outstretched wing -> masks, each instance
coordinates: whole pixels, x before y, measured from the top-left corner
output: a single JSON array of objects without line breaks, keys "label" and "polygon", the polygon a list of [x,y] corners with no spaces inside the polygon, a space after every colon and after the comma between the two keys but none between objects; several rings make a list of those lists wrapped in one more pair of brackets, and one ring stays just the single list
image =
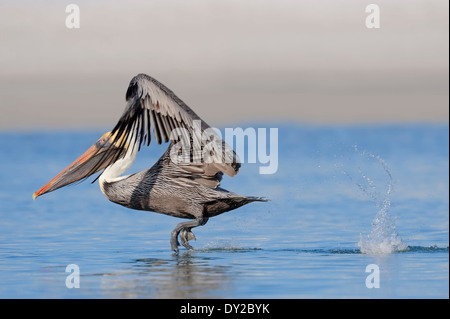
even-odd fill
[{"label": "outstretched wing", "polygon": [[[126,142],[136,139],[140,148],[142,144],[150,145],[151,139],[151,130],[157,143],[168,142],[176,143],[182,140],[190,142],[190,161],[179,164],[190,173],[211,177],[221,172],[231,176],[237,175],[240,165],[239,160],[233,149],[222,140],[219,135],[214,133],[213,129],[169,89],[155,79],[145,74],[139,74],[132,79],[126,93],[126,109],[111,133],[115,138],[114,143],[120,147],[125,147]],[[210,157],[205,161],[205,153]],[[190,136],[185,136],[187,132]]]}]

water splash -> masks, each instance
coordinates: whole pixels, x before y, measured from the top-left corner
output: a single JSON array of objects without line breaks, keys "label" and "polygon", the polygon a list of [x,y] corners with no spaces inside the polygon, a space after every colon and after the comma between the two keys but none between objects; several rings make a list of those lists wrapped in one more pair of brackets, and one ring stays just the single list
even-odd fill
[{"label": "water splash", "polygon": [[[361,253],[370,254],[388,254],[407,250],[408,246],[400,237],[396,229],[395,220],[390,214],[390,210],[392,187],[392,174],[387,164],[380,156],[365,152],[359,152],[357,146],[355,146],[355,152],[362,156],[370,159],[381,165],[388,177],[387,187],[384,193],[379,193],[373,180],[360,169],[360,173],[364,183],[356,182],[357,186],[376,203],[378,210],[372,222],[371,232],[367,235],[360,235],[359,245]],[[353,182],[353,178],[346,172],[345,173]]]}]

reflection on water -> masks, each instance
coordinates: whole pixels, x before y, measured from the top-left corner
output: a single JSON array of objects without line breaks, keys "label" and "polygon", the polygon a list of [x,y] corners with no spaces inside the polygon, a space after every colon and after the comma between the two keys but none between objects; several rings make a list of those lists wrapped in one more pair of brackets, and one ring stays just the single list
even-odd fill
[{"label": "reflection on water", "polygon": [[221,265],[212,265],[212,258],[208,257],[200,257],[190,252],[186,252],[168,259],[144,258],[131,261],[127,266],[122,268],[119,272],[115,273],[102,274],[100,289],[101,289],[103,297],[111,298],[224,298],[223,290],[229,290],[231,283],[230,267]]},{"label": "reflection on water", "polygon": [[[239,289],[247,290],[255,294],[254,290],[260,283],[262,287],[276,287],[286,279],[283,274],[286,270],[288,260],[296,264],[294,277],[284,284],[285,292],[290,291],[288,298],[303,296],[309,297],[308,290],[300,293],[299,289],[305,284],[305,280],[317,277],[316,279],[342,281],[353,286],[347,280],[352,277],[354,282],[363,281],[365,265],[375,262],[387,272],[383,276],[383,283],[385,287],[396,287],[400,281],[385,270],[392,268],[392,263],[398,263],[397,258],[393,255],[389,258],[375,255],[366,260],[365,254],[361,254],[359,249],[260,249],[235,248],[231,249],[225,246],[224,248],[201,249],[182,253],[178,256],[174,254],[169,258],[140,258],[121,263],[121,267],[110,273],[100,273],[85,276],[101,277],[99,285],[100,294],[101,298],[150,298],[155,299],[228,298]],[[408,250],[397,253],[414,256],[418,253],[427,253],[439,259],[448,254],[449,247],[432,247],[411,246]],[[328,271],[342,263],[346,264],[351,259],[353,264],[349,269],[338,274]],[[360,293],[369,293],[362,285],[356,285],[355,289]],[[252,276],[254,281],[247,289],[243,287],[243,281],[252,282]],[[437,281],[436,277],[432,275],[426,281]],[[306,269],[308,269],[306,277],[301,280],[297,276],[303,277]],[[313,275],[308,270],[312,268],[316,270]],[[283,293],[279,291],[279,297],[284,297]],[[234,257],[238,258],[234,262],[230,262]],[[379,295],[366,295],[374,298]],[[396,296],[392,290],[389,295]],[[330,261],[323,260],[326,256]],[[328,269],[324,275],[323,269]],[[419,263],[413,267],[420,267]],[[360,255],[363,259],[356,257]]]}]

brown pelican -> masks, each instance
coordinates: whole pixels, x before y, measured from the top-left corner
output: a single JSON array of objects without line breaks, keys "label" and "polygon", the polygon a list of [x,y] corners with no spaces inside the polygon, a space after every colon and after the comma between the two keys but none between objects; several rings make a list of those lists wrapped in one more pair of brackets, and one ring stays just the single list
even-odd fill
[{"label": "brown pelican", "polygon": [[[196,238],[190,230],[198,226],[205,225],[209,218],[237,208],[253,201],[268,201],[264,198],[242,196],[218,187],[224,173],[231,177],[237,174],[240,167],[239,159],[231,147],[220,138],[218,134],[168,88],[150,76],[140,73],[132,79],[126,93],[126,108],[118,122],[111,132],[107,132],[81,156],[39,190],[33,194],[34,198],[85,178],[101,170],[104,170],[98,178],[101,191],[111,201],[129,208],[155,212],[193,220],[179,223],[171,233],[171,249],[178,253],[178,236],[186,249],[192,249],[188,241]],[[121,176],[133,163],[142,144],[150,145],[152,128],[157,143],[170,142],[167,150],[150,169],[126,176]]]}]

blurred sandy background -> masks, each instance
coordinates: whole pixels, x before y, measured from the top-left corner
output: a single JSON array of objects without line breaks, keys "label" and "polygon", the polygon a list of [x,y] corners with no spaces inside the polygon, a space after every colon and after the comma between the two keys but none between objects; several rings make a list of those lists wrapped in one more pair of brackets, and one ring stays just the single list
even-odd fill
[{"label": "blurred sandy background", "polygon": [[[288,1],[238,0],[228,1],[206,0],[99,1],[73,0],[80,7],[81,29],[67,29],[65,7],[72,2],[56,1],[22,1],[2,0],[0,6],[0,130],[19,130],[65,128],[112,128],[123,111],[125,91],[131,78],[138,73],[148,73],[169,87],[211,125],[220,126],[258,121],[271,122],[327,123],[448,122],[449,112],[448,85],[449,21],[447,0],[344,0]],[[381,29],[367,29],[365,6],[371,3],[379,4],[381,11]]]}]

